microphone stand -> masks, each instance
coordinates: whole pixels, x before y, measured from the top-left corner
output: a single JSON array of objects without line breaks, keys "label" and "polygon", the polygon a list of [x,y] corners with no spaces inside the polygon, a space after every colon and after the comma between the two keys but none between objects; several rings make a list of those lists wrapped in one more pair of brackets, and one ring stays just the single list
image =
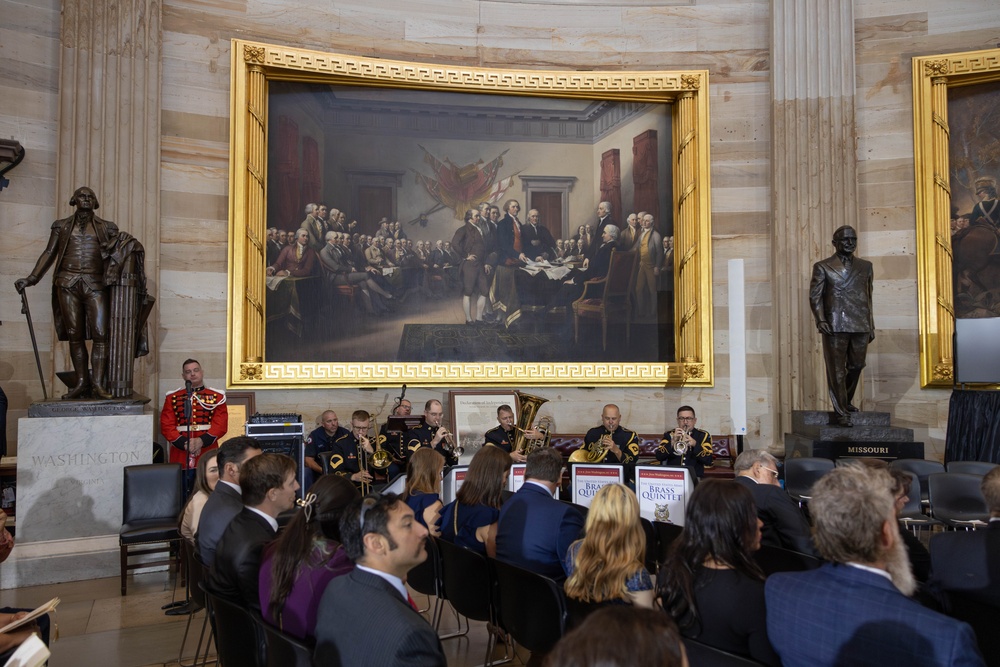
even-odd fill
[{"label": "microphone stand", "polygon": [[183,477],[184,481],[184,497],[187,498],[191,490],[189,487],[190,483],[189,479],[189,472],[191,468],[191,455],[190,451],[191,437],[191,433],[193,418],[193,398],[194,392],[191,381],[187,380],[185,384],[186,396],[184,407],[184,417],[187,429],[186,434],[186,441],[184,463],[184,473]]}]

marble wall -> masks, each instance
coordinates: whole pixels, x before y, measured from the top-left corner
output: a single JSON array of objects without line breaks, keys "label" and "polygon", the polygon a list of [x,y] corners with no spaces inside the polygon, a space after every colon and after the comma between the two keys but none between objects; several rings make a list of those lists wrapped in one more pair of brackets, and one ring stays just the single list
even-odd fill
[{"label": "marble wall", "polygon": [[[221,387],[225,357],[229,95],[229,39],[236,37],[372,56],[474,65],[590,69],[708,68],[711,74],[711,134],[716,386],[702,389],[643,389],[521,388],[550,398],[559,430],[577,433],[597,423],[603,402],[619,402],[626,426],[645,432],[661,431],[682,402],[698,406],[701,425],[714,432],[728,432],[728,300],[726,260],[746,259],[749,443],[759,447],[781,442],[781,417],[789,408],[779,385],[799,380],[777,364],[775,342],[774,235],[772,216],[772,4],[770,0],[700,0],[567,6],[561,3],[456,0],[355,2],[264,0],[166,0],[162,3],[159,258],[152,270],[158,285],[159,326],[148,371],[158,396],[180,385],[180,362],[193,355],[206,367],[208,384]],[[909,60],[912,55],[990,47],[999,41],[1000,9],[991,0],[853,0],[860,254],[875,262],[878,337],[871,351],[865,378],[865,406],[887,410],[931,444],[929,457],[943,448],[947,392],[919,390]],[[16,136],[28,150],[26,161],[11,173],[12,186],[0,194],[0,233],[14,252],[0,267],[0,286],[29,271],[51,219],[66,214],[68,193],[55,193],[58,109],[60,2],[55,0],[0,1],[4,24],[0,29],[0,136]],[[11,398],[13,418],[40,395],[27,333],[13,289],[0,289],[0,318],[6,322],[0,342],[0,383]],[[345,413],[356,407],[374,408],[396,391],[327,390],[258,391],[257,408],[263,411],[301,411],[309,420],[329,405]],[[46,281],[31,294],[43,350],[51,349]],[[411,389],[408,394],[416,404],[442,391]],[[45,353],[42,365],[50,375],[54,364]],[[825,254],[825,248],[798,249],[811,255]]]}]

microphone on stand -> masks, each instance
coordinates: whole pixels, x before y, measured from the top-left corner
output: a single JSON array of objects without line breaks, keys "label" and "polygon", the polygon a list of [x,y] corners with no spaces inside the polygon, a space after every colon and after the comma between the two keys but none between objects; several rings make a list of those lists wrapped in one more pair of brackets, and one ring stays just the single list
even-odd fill
[{"label": "microphone on stand", "polygon": [[190,380],[186,380],[185,383],[185,389],[187,394],[189,395],[192,393],[193,389],[192,383]]}]

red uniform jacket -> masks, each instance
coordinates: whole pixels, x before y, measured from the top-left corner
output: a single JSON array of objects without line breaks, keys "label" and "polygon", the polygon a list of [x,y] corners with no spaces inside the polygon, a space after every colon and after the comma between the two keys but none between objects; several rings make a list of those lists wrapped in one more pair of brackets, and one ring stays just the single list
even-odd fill
[{"label": "red uniform jacket", "polygon": [[201,387],[194,390],[192,396],[191,437],[202,437],[205,444],[198,457],[186,456],[185,447],[188,427],[185,417],[186,390],[182,387],[166,395],[160,418],[160,425],[163,436],[170,442],[169,461],[178,463],[189,468],[194,468],[203,453],[215,447],[216,441],[228,431],[228,414],[225,393],[211,388]]}]

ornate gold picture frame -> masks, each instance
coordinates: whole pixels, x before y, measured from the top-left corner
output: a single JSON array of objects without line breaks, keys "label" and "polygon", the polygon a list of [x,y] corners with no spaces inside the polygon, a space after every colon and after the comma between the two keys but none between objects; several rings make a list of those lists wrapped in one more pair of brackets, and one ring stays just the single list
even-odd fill
[{"label": "ornate gold picture frame", "polygon": [[949,155],[956,129],[949,122],[949,100],[959,88],[1000,82],[1000,49],[925,56],[913,58],[914,146],[916,202],[920,361],[921,387],[949,387],[953,385],[954,362],[955,300],[953,240],[954,231],[952,220],[956,211],[961,215],[960,194],[968,199],[968,193],[958,193],[959,183],[953,182],[956,172],[951,168]]},{"label": "ornate gold picture frame", "polygon": [[[232,53],[228,336],[228,386],[238,388],[319,387],[415,384],[427,386],[482,386],[713,385],[711,236],[710,215],[708,71],[591,72],[490,69],[382,60],[233,40]],[[657,104],[668,110],[670,129],[670,202],[673,231],[673,361],[658,363],[609,362],[559,363],[456,362],[288,361],[268,360],[266,340],[268,328],[266,275],[269,148],[275,140],[269,137],[269,86],[276,81],[357,87],[375,90],[453,92],[498,95],[499,99],[536,98],[615,101],[640,105]]]}]

